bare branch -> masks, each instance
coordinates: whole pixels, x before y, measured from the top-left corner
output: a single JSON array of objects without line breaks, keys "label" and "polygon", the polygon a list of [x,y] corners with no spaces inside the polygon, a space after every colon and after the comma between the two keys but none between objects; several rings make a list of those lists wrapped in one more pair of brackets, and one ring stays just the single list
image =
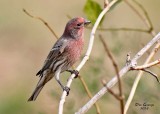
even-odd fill
[{"label": "bare branch", "polygon": [[[143,11],[147,21],[145,22],[147,24],[148,23],[148,25],[150,25],[148,26],[150,28],[150,33],[153,30],[153,26],[150,17],[148,15],[147,11],[145,10],[145,8],[139,3],[136,0],[133,0],[134,3],[136,3],[141,9]],[[149,26],[150,26],[150,27]]]},{"label": "bare branch", "polygon": [[127,1],[129,0],[124,0],[125,3],[137,14],[148,28],[152,27],[151,26],[148,20],[144,18],[136,8],[129,2]]},{"label": "bare branch", "polygon": [[57,40],[58,38],[58,37],[54,31],[45,20],[44,20],[40,17],[34,16],[29,13],[29,12],[24,9],[23,8],[23,12],[30,17],[36,19],[40,20],[51,32],[56,38]]},{"label": "bare branch", "polygon": [[[80,108],[78,112],[75,113],[77,114],[81,114],[87,112],[96,101],[97,103],[97,99],[98,100],[107,92],[107,88],[105,88],[107,87],[110,88],[111,88],[116,84],[118,80],[117,81],[117,76],[115,76],[111,81],[106,84],[106,85],[107,86],[102,88],[94,97],[93,95],[93,98],[89,101],[81,108]],[[131,63],[129,65],[122,68],[119,73],[120,77],[124,76],[124,74],[126,74],[129,70],[133,63],[137,63],[136,62],[147,50],[157,42],[158,42],[159,39],[160,41],[160,33],[158,33],[148,44],[137,53],[131,61]]]},{"label": "bare branch", "polygon": [[158,64],[160,64],[160,59],[159,59],[155,61],[150,63],[139,66],[137,66],[130,69],[132,70],[141,70],[149,68]]},{"label": "bare branch", "polygon": [[[85,111],[85,113],[87,109],[88,110],[91,106],[93,102],[94,104],[97,100],[98,99],[102,96],[101,93],[103,94],[104,91],[104,93],[108,91],[104,88],[103,88],[98,92],[99,93],[95,95],[86,105],[82,107],[83,108],[78,111],[80,112]],[[133,59],[131,64],[130,64],[132,67],[133,63],[136,64],[136,60],[138,60],[140,56],[141,57],[144,53],[144,51],[148,50],[150,48],[145,47],[145,50],[143,50],[144,48],[138,53],[136,55],[134,59]],[[128,70],[129,66],[127,68],[127,66],[123,68],[120,72],[120,76],[124,76],[122,75],[125,74],[127,71],[128,73],[129,68]],[[106,85],[111,87],[117,82],[116,78],[114,78]],[[155,34],[154,30],[152,33],[151,31],[152,36],[154,36],[154,32]],[[159,40],[158,38],[156,42]],[[150,47],[152,46],[147,45]],[[159,37],[158,35],[160,34],[156,35]],[[142,52],[142,55],[141,54]]]},{"label": "bare branch", "polygon": [[109,2],[109,0],[104,0],[104,8],[106,8],[108,6]]},{"label": "bare branch", "polygon": [[[150,30],[141,29],[137,28],[123,28],[125,27],[119,28],[103,28],[101,27],[100,29],[100,27],[96,30],[105,31],[129,31],[142,32],[149,33]],[[88,27],[86,28],[91,29],[93,28],[88,26]]]},{"label": "bare branch", "polygon": [[[124,114],[126,114],[132,100],[137,87],[143,73],[143,71],[140,71],[137,76],[132,87],[130,94],[125,105]],[[155,54],[156,53],[158,48],[160,47],[160,43],[158,41],[157,39],[157,43],[158,42],[156,45],[153,49],[150,54],[146,60],[144,64],[150,63],[149,62]]]},{"label": "bare branch", "polygon": [[[78,77],[80,80],[86,91],[90,99],[93,97],[86,84],[82,76],[78,76]],[[100,109],[98,103],[96,103],[94,104],[96,108],[97,114],[100,114]]]},{"label": "bare branch", "polygon": [[[108,48],[108,47],[101,35],[99,35],[101,41],[104,47],[107,54],[112,62],[113,65],[117,76],[118,81],[119,93],[119,97],[123,98],[121,97],[123,96],[122,87],[121,80],[119,74],[119,69],[117,64],[113,56]],[[124,102],[122,98],[120,101],[121,110],[121,114],[125,113],[124,112]],[[109,90],[111,89],[106,88]]]},{"label": "bare branch", "polygon": [[[155,32],[153,28],[153,26],[147,12],[143,6],[136,1],[134,0],[133,1],[140,7],[144,14],[146,18],[147,19],[143,18],[143,17],[136,8],[135,8],[126,0],[124,1],[130,6],[132,10],[136,12],[136,13],[141,19],[144,23],[149,29],[149,33],[153,36],[155,36],[156,33]],[[136,89],[143,73],[143,71],[140,71],[137,76],[132,87],[131,91],[126,103],[124,111],[124,114],[126,114],[132,100]],[[144,64],[147,64],[152,58],[156,52],[156,50],[160,47],[160,43],[157,43],[157,44],[152,51],[146,60]]]},{"label": "bare branch", "polygon": [[155,36],[156,33],[153,31],[153,27],[147,12],[144,7],[134,0],[133,0],[141,9],[143,11],[146,18],[144,18],[136,8],[127,1],[129,0],[124,0],[125,3],[137,14],[144,23],[149,29],[149,33],[151,33],[153,37],[154,36]]},{"label": "bare branch", "polygon": [[159,82],[160,83],[159,79],[158,78],[157,74],[154,73],[146,69],[141,69],[144,71],[150,74],[152,75],[150,76],[154,76],[156,78],[157,82]]},{"label": "bare branch", "polygon": [[106,81],[103,79],[102,82],[103,86],[107,88],[107,91],[116,98],[116,99],[120,101],[121,99],[122,101],[122,98],[111,90],[110,88],[106,87]]},{"label": "bare branch", "polygon": [[158,64],[160,64],[160,59],[159,59],[155,61],[147,64],[145,64],[141,66],[139,66],[131,67],[131,70],[141,70],[146,72],[150,74],[155,77],[158,82],[160,82],[158,79],[158,76],[154,73],[146,69],[149,68]]}]

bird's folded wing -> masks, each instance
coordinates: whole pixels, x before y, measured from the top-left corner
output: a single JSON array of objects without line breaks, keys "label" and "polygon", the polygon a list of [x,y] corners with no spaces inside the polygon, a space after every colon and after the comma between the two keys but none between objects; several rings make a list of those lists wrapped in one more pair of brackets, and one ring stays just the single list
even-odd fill
[{"label": "bird's folded wing", "polygon": [[42,68],[36,75],[42,75],[43,74],[43,70],[44,71],[50,67],[50,66],[58,57],[59,56],[63,53],[65,48],[67,45],[67,40],[64,40],[60,38],[55,44],[52,48],[47,57]]}]

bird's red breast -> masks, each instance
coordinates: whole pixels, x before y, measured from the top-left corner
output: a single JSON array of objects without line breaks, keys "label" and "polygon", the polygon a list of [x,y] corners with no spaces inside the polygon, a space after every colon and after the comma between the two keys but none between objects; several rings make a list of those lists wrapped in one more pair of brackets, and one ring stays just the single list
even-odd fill
[{"label": "bird's red breast", "polygon": [[68,53],[68,58],[70,61],[72,66],[80,57],[83,49],[84,44],[84,40],[82,36],[81,38],[79,38],[75,40],[71,41],[69,47],[68,45],[66,49]]}]

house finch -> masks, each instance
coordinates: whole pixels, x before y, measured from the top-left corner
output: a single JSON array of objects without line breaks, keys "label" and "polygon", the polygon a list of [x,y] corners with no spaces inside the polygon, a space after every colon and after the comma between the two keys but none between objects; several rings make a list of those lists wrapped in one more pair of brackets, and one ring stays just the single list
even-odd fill
[{"label": "house finch", "polygon": [[63,71],[68,71],[72,73],[77,73],[73,71],[68,69],[79,59],[84,43],[83,35],[84,33],[84,26],[89,24],[91,22],[81,17],[77,17],[72,19],[67,23],[63,34],[57,41],[52,48],[49,54],[46,59],[42,68],[36,75],[40,75],[40,79],[34,91],[28,101],[32,101],[36,100],[37,97],[40,92],[46,83],[50,80],[55,76],[55,78],[60,85],[62,89],[66,91],[68,94],[70,89],[62,85],[62,84],[59,79],[60,73],[65,72]]}]

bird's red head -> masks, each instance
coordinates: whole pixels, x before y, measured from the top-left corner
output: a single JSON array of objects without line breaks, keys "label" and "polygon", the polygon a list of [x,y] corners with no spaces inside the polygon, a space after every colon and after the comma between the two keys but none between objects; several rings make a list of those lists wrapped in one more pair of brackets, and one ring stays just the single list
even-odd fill
[{"label": "bird's red head", "polygon": [[79,37],[83,36],[84,29],[84,25],[85,26],[91,23],[91,22],[81,17],[77,17],[72,19],[67,23],[67,24],[65,28],[64,34],[62,35],[69,37],[75,38],[79,38]]}]

